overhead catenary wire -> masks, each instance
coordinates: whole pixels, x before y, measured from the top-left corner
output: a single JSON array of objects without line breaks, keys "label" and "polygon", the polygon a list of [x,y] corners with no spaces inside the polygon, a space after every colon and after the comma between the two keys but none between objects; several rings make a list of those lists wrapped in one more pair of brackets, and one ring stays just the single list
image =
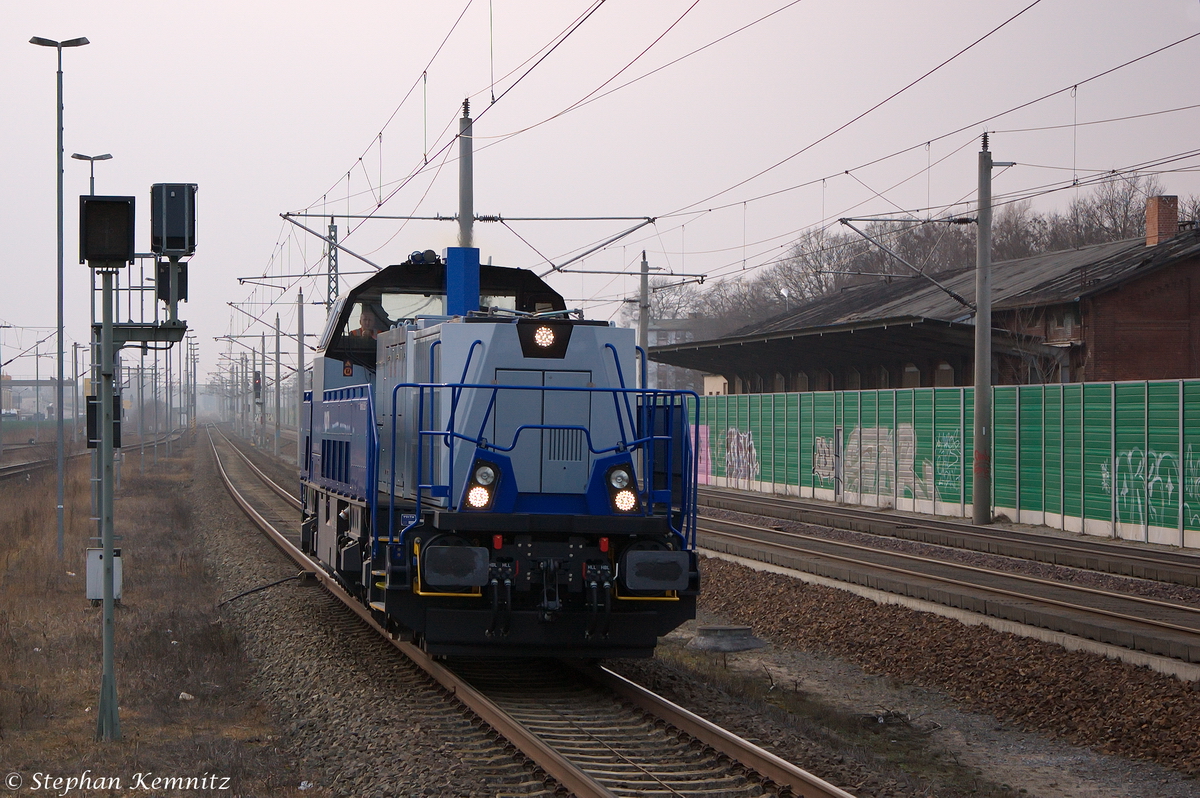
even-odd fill
[{"label": "overhead catenary wire", "polygon": [[[1162,46],[1084,79],[961,126],[937,136],[872,159],[846,170],[835,172],[786,187],[722,205],[709,206],[710,211],[722,210],[746,202],[754,202],[813,185],[819,182],[873,166],[931,144],[968,131],[976,130],[988,123],[1069,91],[1074,88],[1094,81],[1200,37],[1200,31]],[[696,212],[692,207],[706,200],[700,200],[687,206],[681,210],[659,214],[658,218],[667,219],[677,215],[684,215]],[[719,196],[769,171],[768,169],[712,196]],[[799,152],[776,165],[781,165]]]},{"label": "overhead catenary wire", "polygon": [[[590,8],[582,15],[563,33],[558,36],[556,41],[553,42],[542,56],[535,61],[525,72],[496,99],[499,100],[526,77],[566,40],[600,7],[607,0],[596,0]],[[380,199],[376,199],[376,209],[380,208],[389,200],[396,195],[399,190],[419,174],[426,168],[428,157],[426,153],[425,162],[414,170],[406,180],[402,181],[400,185],[393,188],[386,199],[382,199],[382,186],[381,184],[379,195]],[[437,54],[445,44],[462,18],[470,4],[470,0],[468,0],[467,6],[463,10],[443,41],[431,59],[436,58]],[[423,71],[423,76],[416,81],[413,86],[405,96],[405,100],[409,96],[416,85],[424,82],[425,76]],[[453,142],[452,138],[442,147],[442,151],[449,151],[450,147]],[[398,113],[400,106],[397,106],[397,108],[389,118],[388,123],[394,118],[396,113]],[[366,259],[356,255],[357,258]],[[328,190],[323,197],[328,195]],[[358,225],[359,227],[365,220]],[[401,103],[403,106],[404,99]],[[427,73],[428,66],[425,71]],[[385,123],[385,129],[387,124]],[[361,161],[361,155],[359,160]]]},{"label": "overhead catenary wire", "polygon": [[[1134,59],[1116,67],[1111,68],[1089,78],[1085,80],[1076,82],[1073,86],[1079,86],[1110,73],[1115,70],[1133,63],[1135,63],[1168,48],[1189,40],[1195,37],[1189,36],[1182,39],[1177,42],[1163,47]],[[1016,107],[1000,114],[995,115],[988,117],[989,121],[1003,115],[1003,113],[1010,113],[1015,110],[1026,107],[1032,103],[1040,100],[1041,99],[1045,99],[1061,92],[1061,89],[1060,92],[1053,92],[1044,96],[1038,100],[1034,100]],[[896,155],[902,154],[902,151],[897,153],[893,153],[892,156],[885,156],[885,158],[876,159],[865,164],[860,165],[859,167],[855,167],[855,170],[863,168],[886,159],[886,157],[892,157]],[[755,201],[756,197],[751,199],[740,199],[735,203],[730,203],[730,205],[739,204],[745,208],[747,203],[751,203]],[[916,146],[927,146],[929,143],[940,140],[946,136],[941,136],[936,138],[921,142],[922,143]],[[745,256],[746,259],[753,259],[753,254],[748,252]],[[747,267],[752,270],[755,266],[747,262]],[[739,267],[743,263],[743,259],[739,257],[738,262]],[[1097,120],[1093,123],[1100,124],[1106,120]],[[717,208],[707,209],[705,210],[715,210],[725,206],[718,206]],[[671,214],[664,214],[662,218],[668,218]],[[1169,109],[1171,110],[1160,112],[1163,113],[1168,113],[1176,109]],[[1139,118],[1143,115],[1135,115],[1130,118]],[[1111,121],[1119,121],[1126,118],[1122,117]],[[860,178],[852,174],[851,177],[857,180]],[[816,181],[811,181],[803,185],[810,185]],[[1038,194],[1029,194],[1026,196],[1038,196]],[[784,190],[793,190],[799,186],[788,189]],[[1185,110],[1189,107],[1185,106],[1181,110]],[[768,262],[771,262],[769,260],[760,265],[764,265]],[[540,252],[538,257],[544,257]],[[782,236],[776,236],[773,238],[777,239]],[[684,216],[684,214],[680,212],[679,216]],[[530,247],[536,252],[538,249]],[[771,194],[776,194],[779,192],[771,192]],[[960,128],[959,133],[960,131],[967,128]],[[927,200],[927,205],[931,204]],[[753,243],[749,245],[753,248]],[[1014,129],[1018,131],[1022,129]],[[928,174],[928,170],[924,173]],[[379,202],[376,198],[375,202]],[[1083,124],[1090,124],[1088,123],[1080,123]],[[853,170],[845,170],[848,171],[855,171]],[[380,196],[380,193],[375,196]],[[719,250],[711,250],[714,251],[721,251]],[[820,178],[823,180],[826,178]],[[694,254],[693,252],[688,254]],[[846,173],[844,172],[840,174]],[[865,183],[865,181],[861,181]]]},{"label": "overhead catenary wire", "polygon": [[988,32],[891,94],[837,127],[833,130],[821,136],[785,158],[723,190],[685,206],[672,213],[690,209],[714,199],[754,180],[774,170],[841,132],[931,76],[993,35],[1039,4],[1041,0],[1034,1]]}]

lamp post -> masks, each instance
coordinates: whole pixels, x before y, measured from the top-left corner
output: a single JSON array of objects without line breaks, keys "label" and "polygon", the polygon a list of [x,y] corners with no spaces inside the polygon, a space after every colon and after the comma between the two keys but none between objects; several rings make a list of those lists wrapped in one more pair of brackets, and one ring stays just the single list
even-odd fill
[{"label": "lamp post", "polygon": [[109,153],[93,156],[84,155],[79,153],[73,153],[71,157],[77,160],[88,161],[90,165],[89,195],[95,195],[94,162],[98,160],[110,160],[113,156]]},{"label": "lamp post", "polygon": [[35,45],[56,48],[58,58],[57,81],[57,367],[56,402],[57,480],[57,552],[59,560],[63,558],[64,538],[64,431],[63,416],[64,346],[64,273],[63,264],[64,260],[63,135],[63,86],[62,51],[64,47],[77,47],[90,44],[85,36],[61,42],[34,36],[29,41]]},{"label": "lamp post", "polygon": [[[94,340],[95,321],[95,304],[94,299],[96,288],[94,271],[91,276],[91,296],[94,300],[89,303],[91,308],[90,332],[91,342],[91,357],[93,365],[90,373],[94,384],[98,382],[95,366],[98,342]],[[94,449],[91,458],[92,480],[92,515],[96,518],[100,517],[98,504],[99,500],[98,488],[100,481],[100,468],[98,460],[98,449]],[[108,160],[112,158],[112,154],[106,153],[94,156],[90,156],[74,152],[71,157],[77,160],[85,160],[89,162],[89,195],[95,196],[94,162],[98,160]],[[75,428],[77,433],[77,422]]]}]

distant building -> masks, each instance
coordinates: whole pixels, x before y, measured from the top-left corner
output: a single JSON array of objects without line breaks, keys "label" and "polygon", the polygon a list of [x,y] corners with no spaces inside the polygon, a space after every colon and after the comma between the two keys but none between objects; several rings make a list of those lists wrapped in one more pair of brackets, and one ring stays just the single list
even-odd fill
[{"label": "distant building", "polygon": [[[693,318],[683,319],[652,319],[648,328],[648,346],[651,351],[658,347],[690,343],[698,337],[706,337],[705,332],[712,328],[704,320]],[[672,390],[691,390],[701,393],[705,387],[705,376],[700,372],[653,360],[647,364],[648,387],[653,389]]]},{"label": "distant building", "polygon": [[[1014,384],[1187,378],[1200,377],[1200,231],[1193,222],[1180,233],[1177,197],[1151,197],[1147,204],[1147,237],[996,263],[992,266],[993,384]],[[925,278],[898,278],[848,287],[719,338],[652,345],[649,355],[654,361],[722,376],[730,393],[749,393],[970,385],[973,380],[974,312]],[[974,298],[974,264],[932,276],[961,297]]]},{"label": "distant building", "polygon": [[723,376],[719,375],[706,374],[703,378],[704,395],[726,395],[729,393],[728,386],[728,382]]}]

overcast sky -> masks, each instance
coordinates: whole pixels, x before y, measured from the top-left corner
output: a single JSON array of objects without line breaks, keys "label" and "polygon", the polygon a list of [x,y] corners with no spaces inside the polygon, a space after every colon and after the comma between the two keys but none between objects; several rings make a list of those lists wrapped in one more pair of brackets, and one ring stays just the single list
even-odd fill
[{"label": "overcast sky", "polygon": [[[510,217],[657,217],[658,221],[578,263],[571,269],[636,272],[643,248],[652,267],[728,280],[773,262],[804,231],[847,216],[935,211],[974,200],[979,135],[991,130],[994,158],[1019,164],[996,172],[996,197],[1068,186],[1033,198],[1036,210],[1063,209],[1077,191],[1069,186],[1109,170],[1155,170],[1170,194],[1200,194],[1200,107],[1200,49],[1200,27],[1200,0],[738,0],[606,0],[472,0],[321,3],[213,0],[207,3],[93,2],[15,3],[0,4],[0,105],[4,115],[0,202],[1,323],[0,361],[52,334],[55,321],[55,51],[27,43],[31,36],[62,40],[86,35],[91,45],[64,51],[67,343],[87,341],[89,277],[77,257],[78,195],[88,192],[88,164],[69,155],[112,153],[96,166],[97,193],[138,197],[137,250],[149,251],[149,185],[158,182],[198,183],[198,249],[191,265],[191,300],[181,310],[200,342],[202,374],[216,368],[222,352],[243,350],[214,338],[266,330],[227,302],[294,330],[296,290],[323,301],[325,277],[287,278],[323,268],[321,241],[280,218],[280,213],[450,215],[457,211],[456,119],[467,96],[476,119],[475,212]],[[485,261],[543,271],[633,225],[632,221],[478,223],[475,233]],[[455,244],[454,223],[337,220],[344,245],[379,265],[401,262],[412,252]],[[592,318],[617,318],[621,298],[637,291],[636,277],[572,273],[548,279]],[[324,323],[324,306],[308,305],[305,324],[311,332]],[[32,377],[33,357],[23,357],[5,371]],[[343,253],[343,273],[371,268]],[[287,290],[238,283],[252,277]],[[42,357],[41,375],[53,372],[52,357]],[[341,290],[364,278],[346,274]],[[52,356],[53,336],[40,349]]]}]

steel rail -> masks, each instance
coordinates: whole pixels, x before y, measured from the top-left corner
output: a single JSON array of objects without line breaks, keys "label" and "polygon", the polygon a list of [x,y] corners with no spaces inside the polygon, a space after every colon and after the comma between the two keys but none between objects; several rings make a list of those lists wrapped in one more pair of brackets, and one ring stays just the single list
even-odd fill
[{"label": "steel rail", "polygon": [[[712,501],[732,501],[766,509],[760,515],[812,523],[820,523],[793,517],[797,515],[815,515],[881,524],[896,529],[914,528],[947,532],[982,541],[1022,543],[1048,550],[1076,554],[1105,554],[1121,560],[1152,565],[1161,568],[1195,569],[1200,574],[1200,555],[1181,551],[1151,552],[1133,550],[1128,544],[1114,543],[1103,539],[1065,540],[1041,533],[1016,530],[991,530],[967,523],[918,516],[900,515],[863,508],[853,508],[806,502],[789,497],[747,495],[706,488],[700,491],[701,504],[736,511],[734,507],[722,507]],[[780,513],[780,508],[786,508],[787,514]],[[909,538],[897,533],[896,537]]]},{"label": "steel rail", "polygon": [[826,782],[779,757],[741,738],[633,682],[605,667],[601,666],[594,669],[583,669],[584,672],[636,706],[667,722],[766,778],[780,787],[788,787],[797,798],[855,798],[852,794]]},{"label": "steel rail", "polygon": [[1083,593],[1193,614],[1200,616],[1200,607],[1155,599],[1135,594],[1115,592],[1061,581],[1030,576],[1013,572],[947,561],[934,557],[895,551],[841,541],[833,541],[825,538],[726,520],[716,520],[716,523],[744,528],[797,539],[833,545],[853,550],[885,554],[893,557],[921,562],[932,562],[957,569],[989,575],[999,575],[1019,581],[1046,586],[1065,588],[1073,592]]},{"label": "steel rail", "polygon": [[[699,531],[761,546],[765,546],[791,553],[804,553],[839,562],[865,566],[883,571],[991,593],[1028,602],[1034,602],[1154,627],[1200,636],[1200,627],[1189,627],[1108,610],[971,582],[862,560],[840,555],[735,534],[708,527]],[[801,535],[730,521],[715,521],[717,523],[740,527],[771,534],[814,541],[826,545],[864,551],[906,559],[933,563],[941,566],[1051,586],[1071,592],[1083,592],[1120,600],[1138,601],[1188,613],[1200,614],[1200,608],[1156,601],[1142,597],[1105,591],[1049,580],[1043,580],[1014,573],[958,564],[942,560]]]},{"label": "steel rail", "polygon": [[213,427],[217,433],[228,442],[233,450],[248,466],[259,479],[270,489],[282,498],[287,501],[296,509],[302,509],[302,503],[295,495],[269,477],[241,451],[239,447],[230,440],[221,429]]},{"label": "steel rail", "polygon": [[[41,470],[55,464],[56,460],[52,458],[42,459],[4,465],[0,465],[0,480],[3,480]],[[66,456],[68,460],[90,456],[92,450],[86,449]],[[166,442],[166,436],[149,442],[156,446]],[[11,449],[18,447],[10,444],[4,448]],[[173,435],[172,440],[178,439],[178,435]],[[19,445],[28,448],[35,448],[28,445]],[[37,444],[37,446],[50,445],[46,444]]]},{"label": "steel rail", "polygon": [[372,628],[408,657],[463,704],[499,733],[551,777],[580,798],[617,798],[614,794],[526,729],[514,721],[495,704],[462,679],[436,662],[426,653],[410,643],[396,639],[376,621],[371,612],[347,592],[335,578],[301,552],[253,508],[232,482],[222,463],[210,427],[209,434],[215,460],[223,483],[235,501],[277,546],[306,570],[312,572],[325,588]]},{"label": "steel rail", "polygon": [[254,508],[241,492],[237,490],[228,474],[217,450],[216,442],[212,439],[210,427],[209,438],[219,475],[235,502],[283,553],[295,561],[307,572],[316,574],[320,578],[322,574],[320,569],[297,547]]}]

